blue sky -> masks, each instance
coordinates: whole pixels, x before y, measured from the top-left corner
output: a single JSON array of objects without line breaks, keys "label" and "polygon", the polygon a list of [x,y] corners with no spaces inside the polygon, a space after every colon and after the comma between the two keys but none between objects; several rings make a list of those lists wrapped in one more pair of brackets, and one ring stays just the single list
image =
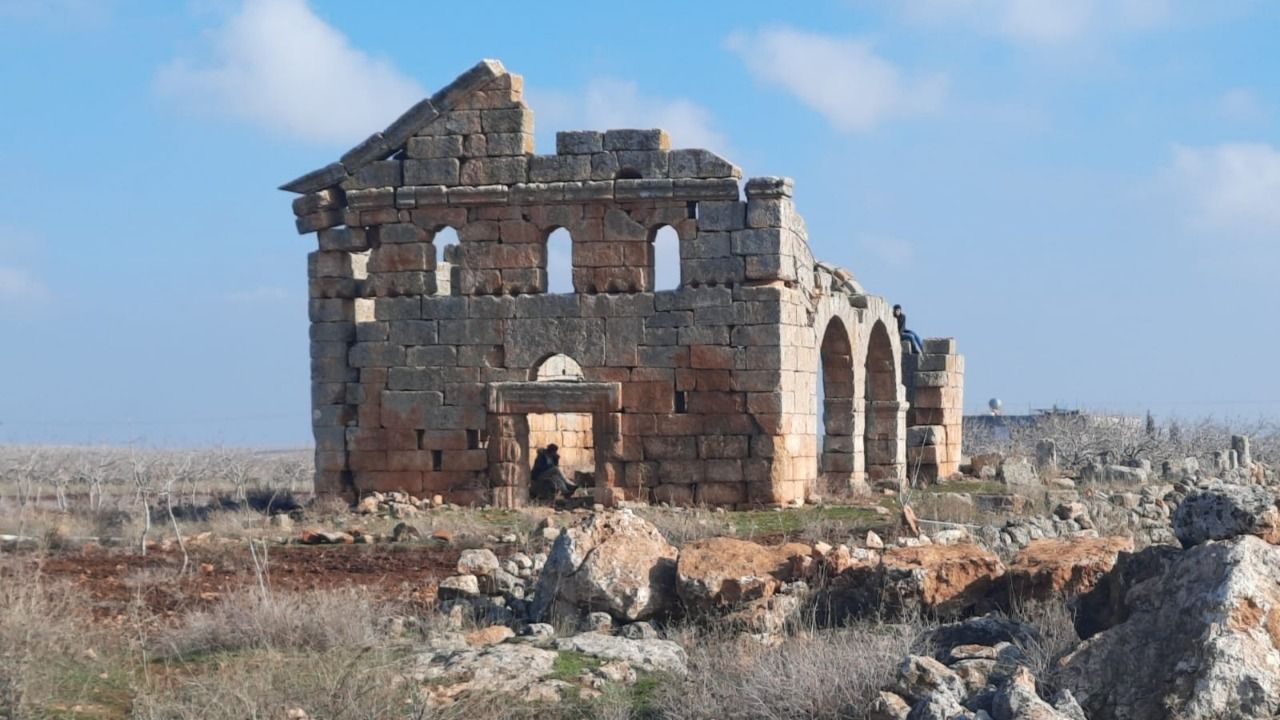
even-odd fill
[{"label": "blue sky", "polygon": [[496,57],[525,78],[541,152],[551,152],[556,129],[665,126],[678,146],[707,146],[731,157],[750,175],[792,175],[816,255],[852,269],[869,290],[906,305],[913,327],[923,335],[955,335],[968,359],[966,401],[972,411],[999,395],[1011,411],[1054,404],[1193,417],[1279,417],[1280,282],[1280,5],[1271,2],[1142,0],[836,0],[817,2],[502,3],[439,2],[0,0],[1,192],[8,201],[0,230],[0,441],[142,442],[161,445],[289,445],[309,442],[305,258],[313,239],[295,235],[283,181],[321,165],[483,57]]}]

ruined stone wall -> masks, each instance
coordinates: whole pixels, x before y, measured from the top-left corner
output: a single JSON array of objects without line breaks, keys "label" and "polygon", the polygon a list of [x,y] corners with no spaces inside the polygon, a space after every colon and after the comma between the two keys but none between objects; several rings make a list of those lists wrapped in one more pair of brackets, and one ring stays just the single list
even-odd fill
[{"label": "ruined stone wall", "polygon": [[[906,403],[898,340],[887,301],[864,293],[847,272],[814,263],[788,178],[752,178],[741,191],[739,168],[706,150],[673,150],[660,129],[558,133],[555,155],[533,154],[533,115],[522,101],[522,80],[487,60],[331,165],[283,186],[302,195],[293,203],[299,232],[318,232],[319,250],[309,256],[313,407],[318,491],[353,493],[390,489],[447,496],[455,502],[520,504],[527,498],[528,466],[544,430],[536,416],[557,412],[589,415],[599,499],[724,505],[793,503],[815,493],[857,491],[869,481],[901,481],[905,468]],[[573,293],[547,294],[547,237],[562,228],[572,237]],[[672,291],[654,288],[654,237],[665,226],[679,236],[681,285]],[[582,383],[536,383],[541,363],[562,354],[580,366]],[[434,239],[447,226],[460,241],[443,260]],[[828,391],[823,409],[815,402],[820,364]],[[819,411],[826,419],[825,437],[817,438]]]},{"label": "ruined stone wall", "polygon": [[920,482],[933,482],[958,473],[962,451],[961,447],[963,412],[964,356],[957,354],[956,341],[950,338],[928,338],[923,341],[924,351],[921,355],[903,354],[902,362],[907,382],[907,391],[910,404],[906,450],[908,478]]}]

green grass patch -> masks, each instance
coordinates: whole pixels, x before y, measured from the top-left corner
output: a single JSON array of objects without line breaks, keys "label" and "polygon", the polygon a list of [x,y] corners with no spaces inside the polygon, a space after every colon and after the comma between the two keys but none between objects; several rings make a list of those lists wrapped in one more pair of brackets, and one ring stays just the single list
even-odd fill
[{"label": "green grass patch", "polygon": [[1004,484],[992,481],[972,480],[950,482],[919,488],[919,492],[927,494],[963,493],[974,494],[1009,494],[1009,488]]},{"label": "green grass patch", "polygon": [[572,683],[585,673],[599,667],[603,664],[601,660],[575,651],[560,651],[554,661],[551,678]]},{"label": "green grass patch", "polygon": [[738,535],[749,536],[777,534],[796,535],[808,528],[822,527],[827,528],[837,527],[851,531],[870,529],[883,526],[888,522],[887,517],[877,514],[874,510],[863,507],[834,505],[791,509],[738,511],[727,513],[727,519]]}]

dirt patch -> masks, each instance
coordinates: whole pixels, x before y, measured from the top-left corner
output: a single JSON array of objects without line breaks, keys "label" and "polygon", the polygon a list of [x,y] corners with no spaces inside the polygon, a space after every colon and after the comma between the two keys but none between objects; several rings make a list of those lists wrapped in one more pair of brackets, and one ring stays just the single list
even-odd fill
[{"label": "dirt patch", "polygon": [[[15,555],[0,566],[0,582],[37,573],[49,581],[67,581],[87,596],[99,618],[125,615],[133,603],[141,603],[158,616],[169,617],[215,602],[224,595],[260,583],[248,545],[192,548],[187,573],[181,573],[182,555],[177,550],[154,550],[143,556],[136,553],[89,548],[46,555]],[[459,551],[422,545],[335,545],[327,546],[281,546],[269,548],[266,573],[271,589],[298,591],[360,586],[380,600],[426,606],[435,602],[437,581],[454,573]]]}]

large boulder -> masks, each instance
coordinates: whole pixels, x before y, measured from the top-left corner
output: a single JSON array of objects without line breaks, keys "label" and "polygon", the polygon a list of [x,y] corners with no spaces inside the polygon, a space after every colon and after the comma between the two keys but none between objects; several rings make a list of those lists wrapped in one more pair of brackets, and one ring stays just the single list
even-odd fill
[{"label": "large boulder", "polygon": [[818,610],[834,622],[850,616],[883,614],[892,617],[918,613],[940,617],[954,617],[966,614],[984,605],[991,590],[1003,576],[1005,568],[997,556],[977,545],[964,543],[953,545],[932,545],[892,548],[882,552],[879,564],[854,565],[833,580],[819,599]]},{"label": "large boulder", "polygon": [[1280,544],[1280,511],[1277,507],[1277,497],[1273,491],[1263,486],[1231,484],[1216,482],[1207,487],[1193,491],[1184,498],[1173,514],[1173,527],[1175,535],[1184,548],[1210,541],[1226,539],[1242,535],[1253,535],[1273,544]]},{"label": "large boulder", "polygon": [[1178,547],[1169,545],[1152,545],[1134,553],[1124,552],[1120,553],[1112,570],[1100,578],[1093,589],[1076,597],[1074,605],[1076,630],[1080,638],[1087,639],[1126,620],[1131,610],[1126,600],[1129,590],[1141,583],[1163,575],[1182,553]]},{"label": "large boulder", "polygon": [[1113,568],[1120,553],[1133,551],[1133,539],[1129,537],[1111,537],[1095,538],[1035,539],[1019,552],[1012,561],[1005,576],[1013,597],[1042,600],[1062,596],[1075,596],[1089,591]]},{"label": "large boulder", "polygon": [[726,537],[716,537],[688,543],[680,549],[677,565],[677,593],[688,610],[699,611],[729,608],[745,602],[770,598],[784,583],[797,580],[805,559],[812,555],[812,547],[803,544],[789,543],[778,546],[764,546],[749,541]]},{"label": "large boulder", "polygon": [[619,621],[630,622],[651,618],[671,609],[675,598],[675,571],[677,551],[652,524],[627,510],[587,514],[577,524],[563,529],[553,545],[537,582],[531,614],[536,621],[554,616],[596,611],[606,612]]},{"label": "large boulder", "polygon": [[1097,720],[1152,720],[1173,717],[1189,720],[1230,717],[1245,720],[1277,717],[1280,706],[1280,548],[1248,535],[1228,541],[1209,543],[1186,550],[1171,563],[1167,572],[1130,588],[1125,599],[1131,612],[1127,620],[1090,638],[1063,661],[1055,679],[1058,685],[1071,689],[1090,718]]},{"label": "large boulder", "polygon": [[594,632],[587,632],[570,637],[558,639],[555,644],[558,650],[575,652],[604,660],[623,661],[635,668],[649,672],[660,671],[683,677],[687,672],[687,657],[683,648],[673,641],[658,639],[635,639]]},{"label": "large boulder", "polygon": [[496,695],[508,695],[526,702],[557,702],[568,683],[551,679],[558,653],[526,644],[499,644],[481,648],[441,649],[426,653],[415,659],[409,668],[408,677],[423,687],[426,703],[431,706],[446,706],[463,699]]}]

